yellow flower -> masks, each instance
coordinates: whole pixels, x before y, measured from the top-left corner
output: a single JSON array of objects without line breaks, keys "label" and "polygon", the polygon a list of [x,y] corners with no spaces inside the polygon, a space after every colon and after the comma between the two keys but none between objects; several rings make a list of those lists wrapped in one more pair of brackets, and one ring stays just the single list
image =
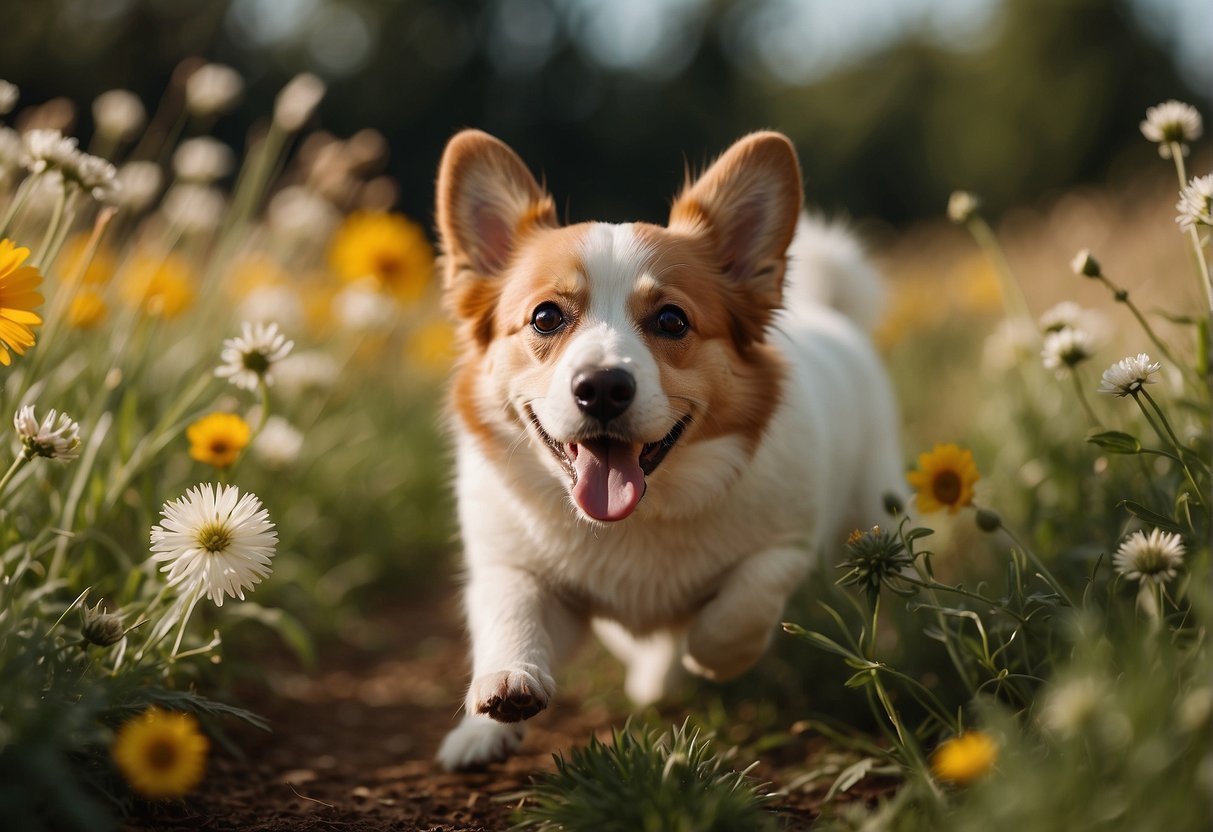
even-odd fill
[{"label": "yellow flower", "polygon": [[931,452],[920,454],[918,461],[918,469],[909,473],[907,479],[917,491],[917,505],[922,512],[933,512],[945,508],[951,513],[970,504],[973,498],[973,485],[979,480],[980,476],[971,452],[952,444],[937,444]]},{"label": "yellow flower", "polygon": [[203,417],[189,426],[186,432],[191,445],[189,453],[193,459],[220,468],[227,468],[233,464],[250,441],[251,433],[250,426],[238,415],[227,413],[213,413]]},{"label": "yellow flower", "polygon": [[978,731],[970,731],[948,740],[937,748],[931,759],[931,768],[937,778],[961,784],[967,784],[986,774],[995,764],[998,754],[998,748],[994,739],[988,734]]},{"label": "yellow flower", "polygon": [[192,304],[195,295],[191,269],[185,260],[178,255],[171,253],[163,258],[140,255],[131,264],[124,281],[123,292],[127,301],[142,308],[147,315],[171,318],[183,312]]},{"label": "yellow flower", "polygon": [[[89,243],[90,234],[78,234],[68,240],[56,262],[56,271],[66,281],[75,281],[79,269],[83,266]],[[116,258],[110,249],[103,245],[97,249],[80,278],[80,283],[96,286],[102,286],[109,282],[116,269]]]},{"label": "yellow flower", "polygon": [[264,255],[256,254],[242,258],[234,264],[229,274],[228,285],[233,296],[242,299],[257,289],[288,284],[290,281],[288,275],[276,261]]},{"label": "yellow flower", "polygon": [[112,756],[123,775],[134,791],[151,800],[179,797],[194,789],[203,778],[209,742],[199,731],[196,720],[189,714],[165,712],[154,707],[127,722],[118,730],[112,749]]},{"label": "yellow flower", "polygon": [[11,364],[10,350],[20,355],[35,344],[35,337],[31,327],[40,325],[43,320],[32,310],[43,302],[43,296],[36,290],[43,278],[35,267],[21,265],[30,254],[28,248],[16,247],[11,240],[0,240],[0,364],[7,366]]},{"label": "yellow flower", "polygon": [[93,328],[104,319],[108,311],[107,305],[99,292],[92,288],[86,286],[79,289],[73,298],[67,313],[67,321],[70,327],[84,330]]},{"label": "yellow flower", "polygon": [[449,369],[455,353],[454,346],[454,329],[444,318],[435,318],[417,327],[410,335],[406,343],[406,357],[412,365],[420,369],[437,373],[444,373]]},{"label": "yellow flower", "polygon": [[391,292],[404,302],[416,301],[423,295],[431,281],[434,261],[432,248],[421,227],[399,214],[390,213],[356,212],[348,217],[336,231],[329,250],[329,262],[334,272],[344,281],[352,282],[369,276],[375,278],[381,288]]}]

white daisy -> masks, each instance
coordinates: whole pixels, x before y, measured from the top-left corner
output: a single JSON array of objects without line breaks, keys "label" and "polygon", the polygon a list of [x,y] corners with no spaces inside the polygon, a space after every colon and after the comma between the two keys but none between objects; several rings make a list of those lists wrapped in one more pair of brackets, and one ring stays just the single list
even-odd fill
[{"label": "white daisy", "polygon": [[155,162],[143,161],[135,161],[124,164],[117,174],[115,200],[123,207],[138,213],[149,207],[159,194],[163,176],[159,166]]},{"label": "white daisy", "polygon": [[1161,363],[1152,361],[1147,354],[1141,353],[1136,356],[1126,357],[1104,371],[1098,392],[1113,394],[1119,397],[1137,393],[1146,384],[1156,383],[1159,379],[1151,377],[1161,369]]},{"label": "white daisy", "polygon": [[0,80],[0,115],[6,114],[12,111],[16,104],[19,98],[19,88],[14,84],[4,80]]},{"label": "white daisy", "polygon": [[1176,220],[1183,230],[1187,231],[1201,225],[1208,227],[1213,225],[1213,173],[1192,179],[1180,192],[1180,199],[1175,208],[1179,213]]},{"label": "white daisy", "polygon": [[968,191],[955,191],[950,196],[947,209],[947,217],[956,224],[965,224],[980,207],[980,199]]},{"label": "white daisy", "polygon": [[173,186],[164,197],[161,209],[170,222],[188,234],[206,234],[216,229],[221,221],[226,207],[226,201],[223,193],[216,188],[206,185],[185,183]]},{"label": "white daisy", "polygon": [[190,182],[208,184],[227,175],[234,167],[234,154],[228,146],[217,140],[207,136],[202,136],[187,140],[181,143],[173,154],[173,167],[179,179]]},{"label": "white daisy", "polygon": [[143,104],[139,97],[132,92],[122,89],[113,89],[99,95],[93,102],[92,107],[97,133],[115,141],[127,141],[135,137],[145,124],[147,115]]},{"label": "white daisy", "polygon": [[1182,564],[1185,553],[1185,547],[1179,535],[1165,532],[1157,528],[1152,530],[1148,536],[1141,531],[1136,531],[1122,542],[1113,559],[1114,568],[1127,579],[1143,582],[1152,581],[1161,585],[1174,578],[1178,569]]},{"label": "white daisy", "polygon": [[229,379],[237,387],[251,391],[257,389],[262,378],[267,385],[273,385],[272,368],[289,354],[294,345],[280,332],[276,323],[252,323],[245,321],[242,325],[242,335],[224,340],[221,358],[225,363],[214,371],[216,376]]},{"label": "white daisy", "polygon": [[306,245],[314,245],[319,241],[327,240],[341,220],[341,214],[327,199],[301,186],[285,187],[271,198],[265,214],[272,234],[286,246],[295,247]]},{"label": "white daisy", "polygon": [[25,148],[25,163],[30,172],[36,174],[52,168],[61,169],[74,166],[76,157],[80,154],[77,148],[77,139],[73,137],[64,137],[58,129],[35,129],[27,132],[22,136]]},{"label": "white daisy", "polygon": [[1084,330],[1067,326],[1057,330],[1049,332],[1045,335],[1041,356],[1044,367],[1058,371],[1074,367],[1093,356],[1093,338]]},{"label": "white daisy", "polygon": [[1188,155],[1189,149],[1186,143],[1198,139],[1202,134],[1202,120],[1198,111],[1190,105],[1176,100],[1171,100],[1147,109],[1146,119],[1140,123],[1141,132],[1147,139],[1158,143],[1159,154],[1164,158],[1172,158],[1171,143],[1178,143],[1184,156]]},{"label": "white daisy", "polygon": [[325,353],[313,350],[292,354],[275,367],[275,379],[279,390],[286,395],[296,395],[309,390],[321,390],[331,387],[340,376],[341,368],[337,361]]},{"label": "white daisy", "polygon": [[1071,267],[1075,275],[1096,278],[1102,275],[1101,267],[1097,260],[1093,257],[1089,249],[1081,249],[1075,256],[1071,262]]},{"label": "white daisy", "polygon": [[79,425],[66,414],[60,414],[54,409],[50,410],[41,423],[38,422],[33,405],[27,405],[20,408],[14,416],[15,429],[23,447],[23,453],[27,460],[37,456],[68,461],[78,457],[81,442],[79,436]]},{"label": "white daisy", "polygon": [[306,123],[326,93],[326,87],[323,81],[311,73],[303,73],[294,77],[280,92],[275,100],[274,120],[280,128],[289,132],[296,132]]},{"label": "white daisy", "polygon": [[65,177],[75,182],[95,199],[99,201],[109,201],[118,189],[116,168],[105,159],[84,153],[78,153],[73,164],[64,168]]},{"label": "white daisy", "polygon": [[277,534],[260,500],[252,492],[241,495],[237,486],[202,484],[188,490],[182,498],[165,504],[162,510],[163,523],[152,527],[150,534],[152,561],[164,563],[160,570],[167,573],[168,585],[177,587],[183,598],[206,595],[218,606],[222,606],[225,594],[244,600],[244,592],[251,589],[270,573],[277,542]]},{"label": "white daisy", "polygon": [[244,89],[244,81],[232,67],[214,63],[204,65],[191,74],[186,82],[186,104],[189,111],[196,116],[204,117],[221,114],[233,108],[239,99]]},{"label": "white daisy", "polygon": [[252,451],[259,461],[271,470],[281,470],[289,467],[294,463],[302,449],[304,440],[303,434],[282,417],[271,416],[256,437],[252,445]]},{"label": "white daisy", "polygon": [[1044,312],[1039,319],[1039,325],[1042,332],[1047,333],[1056,332],[1066,328],[1081,328],[1081,324],[1086,315],[1085,310],[1075,302],[1066,300],[1059,303]]}]

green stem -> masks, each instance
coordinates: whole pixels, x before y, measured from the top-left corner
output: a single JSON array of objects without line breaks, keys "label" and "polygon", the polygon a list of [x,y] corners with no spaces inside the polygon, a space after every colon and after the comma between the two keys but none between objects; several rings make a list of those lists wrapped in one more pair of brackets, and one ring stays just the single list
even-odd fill
[{"label": "green stem", "polygon": [[1024,294],[994,233],[986,221],[980,215],[975,213],[966,224],[978,244],[982,248],[993,263],[1000,280],[1003,298],[1008,316],[1016,317],[1028,322],[1032,320]]},{"label": "green stem", "polygon": [[33,190],[33,183],[43,174],[36,174],[23,180],[7,209],[2,222],[0,222],[0,238],[5,237],[11,224]]},{"label": "green stem", "polygon": [[[1171,426],[1165,414],[1143,386],[1133,394],[1135,400],[1144,413],[1148,416],[1145,406],[1141,404],[1138,394],[1143,396],[1157,415],[1165,431],[1165,436],[1160,433],[1160,437],[1165,443],[1168,439],[1174,448],[1180,464],[1188,480],[1194,491],[1194,495],[1200,505],[1205,506],[1205,501],[1184,456],[1184,448]],[[1151,419],[1151,424],[1158,430]]]},{"label": "green stem", "polygon": [[30,459],[23,453],[19,453],[7,471],[0,480],[0,497],[2,497],[5,490],[9,483],[20,469]]},{"label": "green stem", "polygon": [[1166,345],[1151,327],[1143,314],[1130,297],[1128,291],[1114,284],[1111,280],[1101,273],[1097,278],[1104,283],[1113,294],[1115,299],[1126,306],[1137,320],[1147,336],[1169,362],[1177,366],[1181,366]]},{"label": "green stem", "polygon": [[1087,397],[1080,379],[1076,368],[1071,368],[1070,375],[1077,397],[1087,416],[1093,429],[1100,426],[1100,421],[1096,415]]},{"label": "green stem", "polygon": [[1071,608],[1077,608],[1073,600],[1062,585],[1030,547],[1026,546],[1010,529],[1003,525],[1001,529],[1011,540],[1032,562],[1046,580]]},{"label": "green stem", "polygon": [[[1199,234],[1194,225],[1189,231],[1189,238],[1192,244],[1192,248],[1197,261],[1199,276],[1201,280],[1201,287],[1210,311],[1210,317],[1213,318],[1213,279],[1211,279],[1209,267],[1200,242]],[[1176,170],[1179,187],[1181,191],[1188,185],[1181,143],[1177,142],[1170,142],[1169,146]]]},{"label": "green stem", "polygon": [[44,266],[46,255],[57,232],[63,217],[67,202],[69,185],[64,182],[56,199],[51,217],[42,240],[39,246],[37,255],[34,259],[34,265]]},{"label": "green stem", "polygon": [[1021,624],[1027,625],[1027,620],[995,600],[962,588],[939,583],[933,580],[925,581],[915,579],[903,574],[900,578],[906,582],[927,589],[948,592],[979,601],[1015,619]]}]

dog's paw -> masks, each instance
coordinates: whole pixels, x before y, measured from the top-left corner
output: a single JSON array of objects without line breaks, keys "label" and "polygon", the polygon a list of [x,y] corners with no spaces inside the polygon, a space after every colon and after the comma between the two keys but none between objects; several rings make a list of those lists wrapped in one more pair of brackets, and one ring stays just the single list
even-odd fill
[{"label": "dog's paw", "polygon": [[468,694],[468,713],[483,714],[501,723],[513,723],[531,718],[547,707],[554,693],[555,685],[551,676],[533,665],[526,669],[517,669],[480,675],[473,679]]},{"label": "dog's paw", "polygon": [[521,743],[525,732],[525,726],[521,724],[503,724],[482,716],[471,715],[464,718],[456,728],[449,732],[442,742],[436,755],[436,760],[446,771],[462,771],[480,768],[490,763],[502,760],[514,753]]}]

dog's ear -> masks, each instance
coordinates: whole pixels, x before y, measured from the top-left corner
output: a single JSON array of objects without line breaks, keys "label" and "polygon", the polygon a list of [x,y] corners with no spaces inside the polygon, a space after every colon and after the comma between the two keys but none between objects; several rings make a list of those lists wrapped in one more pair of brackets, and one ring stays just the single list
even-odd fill
[{"label": "dog's ear", "polygon": [[503,270],[522,235],[535,226],[556,226],[554,205],[521,160],[506,144],[482,131],[465,129],[450,140],[443,155],[438,174],[436,216],[444,255],[447,259],[446,280],[448,287],[460,272],[470,270],[482,277],[494,277]]},{"label": "dog's ear", "polygon": [[669,224],[671,229],[709,235],[712,240],[727,277],[746,286],[756,300],[773,309],[781,304],[786,251],[793,237],[803,199],[800,170],[794,147],[786,137],[777,132],[755,132],[739,140],[720,156],[702,176],[687,185],[672,206]]}]

